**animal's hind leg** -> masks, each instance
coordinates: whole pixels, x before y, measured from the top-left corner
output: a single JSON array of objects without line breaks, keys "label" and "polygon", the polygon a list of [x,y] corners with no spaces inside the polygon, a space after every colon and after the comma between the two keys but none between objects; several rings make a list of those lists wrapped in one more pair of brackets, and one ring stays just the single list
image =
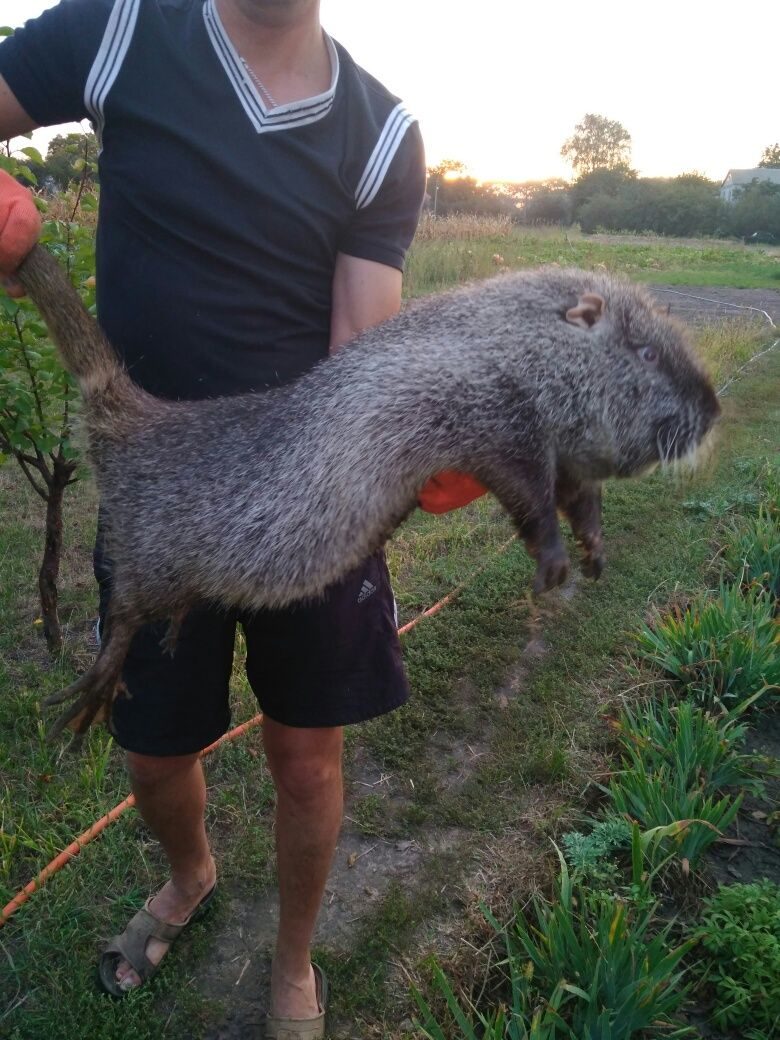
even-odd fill
[{"label": "animal's hind leg", "polygon": [[122,692],[121,671],[129,645],[138,626],[114,615],[107,626],[103,642],[98,658],[85,674],[64,690],[45,699],[44,704],[51,705],[60,704],[75,697],[76,701],[54,722],[47,735],[49,739],[54,739],[66,726],[82,736],[94,721],[105,721],[109,718],[112,704],[116,696]]}]

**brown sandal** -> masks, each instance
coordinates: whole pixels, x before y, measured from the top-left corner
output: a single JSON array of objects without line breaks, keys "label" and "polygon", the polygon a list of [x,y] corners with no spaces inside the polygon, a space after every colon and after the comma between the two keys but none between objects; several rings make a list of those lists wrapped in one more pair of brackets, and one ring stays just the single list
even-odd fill
[{"label": "brown sandal", "polygon": [[265,1036],[266,1040],[318,1040],[325,1037],[325,1020],[328,997],[328,982],[325,973],[318,965],[313,963],[312,967],[314,972],[317,998],[320,1014],[312,1019],[290,1019],[267,1016]]},{"label": "brown sandal", "polygon": [[146,951],[148,941],[153,938],[172,944],[186,928],[202,915],[212,902],[216,891],[216,883],[183,923],[171,924],[162,920],[149,910],[150,898],[128,923],[123,933],[112,937],[102,951],[98,964],[98,979],[104,991],[115,997],[123,997],[135,987],[127,990],[121,988],[116,978],[116,968],[119,961],[123,959],[128,962],[139,977],[142,984],[148,981],[158,970],[162,963],[155,965],[147,958]]}]

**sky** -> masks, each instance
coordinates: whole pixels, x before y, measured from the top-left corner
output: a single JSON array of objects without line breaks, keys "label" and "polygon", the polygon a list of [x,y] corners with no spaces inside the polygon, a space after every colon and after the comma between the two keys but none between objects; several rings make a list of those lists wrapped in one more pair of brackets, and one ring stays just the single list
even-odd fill
[{"label": "sky", "polygon": [[[652,4],[631,4],[623,0],[593,0],[587,5],[564,0],[321,0],[323,26],[367,69],[393,91],[420,120],[429,166],[445,158],[460,160],[477,179],[526,180],[572,175],[559,151],[585,113],[596,113],[621,122],[632,136],[632,164],[642,176],[668,176],[695,170],[721,181],[729,168],[754,167],[765,147],[780,139],[780,102],[777,83],[776,42],[780,35],[780,1],[758,0],[738,5],[717,0],[657,0]],[[54,4],[55,0],[0,0],[0,23],[16,26]],[[36,144],[45,146],[52,133],[36,133]]]}]

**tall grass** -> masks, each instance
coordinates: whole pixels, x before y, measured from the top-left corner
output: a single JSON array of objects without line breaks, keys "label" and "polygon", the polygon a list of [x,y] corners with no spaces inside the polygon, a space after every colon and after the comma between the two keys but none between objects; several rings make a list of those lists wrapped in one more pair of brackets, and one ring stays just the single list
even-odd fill
[{"label": "tall grass", "polygon": [[763,589],[750,589],[743,595],[739,586],[730,586],[723,584],[717,599],[700,596],[686,609],[658,619],[653,626],[644,625],[639,634],[639,651],[642,656],[680,684],[684,693],[705,709],[727,711],[750,698],[763,694],[766,700],[777,700],[780,692],[780,620],[776,617],[774,604]]},{"label": "tall grass", "polygon": [[658,929],[653,905],[632,906],[609,894],[575,887],[562,858],[560,879],[552,902],[536,897],[528,914],[521,914],[504,929],[488,912],[485,917],[505,943],[506,957],[502,963],[507,979],[505,1000],[487,1016],[459,1000],[440,970],[434,974],[434,983],[446,1005],[447,1031],[419,992],[414,996],[421,1012],[423,1034],[431,1040],[607,1040],[628,1040],[642,1031],[645,1036],[681,1037],[690,1034],[685,1028],[674,1029],[673,1017],[688,994],[679,963],[694,943],[672,947],[670,925]]}]

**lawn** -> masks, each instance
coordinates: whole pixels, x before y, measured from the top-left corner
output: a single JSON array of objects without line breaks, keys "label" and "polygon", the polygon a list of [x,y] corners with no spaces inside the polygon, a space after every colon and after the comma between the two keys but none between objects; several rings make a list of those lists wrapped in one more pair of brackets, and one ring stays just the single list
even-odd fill
[{"label": "lawn", "polygon": [[[548,880],[555,867],[550,840],[582,807],[582,794],[606,768],[612,737],[602,718],[631,684],[630,636],[654,605],[687,598],[713,581],[716,530],[754,494],[757,471],[767,462],[777,467],[779,350],[742,374],[725,397],[726,417],[716,458],[698,476],[684,480],[660,473],[638,483],[610,484],[604,503],[608,571],[597,585],[578,579],[563,592],[534,603],[527,596],[531,565],[494,500],[486,499],[444,519],[415,514],[395,535],[388,552],[403,622],[468,580],[459,598],[403,638],[414,700],[402,711],[351,732],[348,747],[348,819],[319,939],[319,954],[333,980],[334,1037],[401,1037],[413,1013],[406,973],[422,980],[424,953],[459,950],[478,939],[477,902],[485,899],[499,915]],[[208,758],[209,822],[224,886],[215,913],[184,938],[154,983],[117,1006],[94,985],[95,952],[165,876],[159,849],[134,812],[129,812],[31,899],[0,932],[0,1036],[22,1039],[239,1037],[251,1034],[262,1008],[273,919],[272,792],[256,730]],[[90,569],[95,496],[87,474],[68,496],[61,610],[68,632],[66,654],[51,664],[39,636],[34,582],[42,530],[39,501],[10,464],[0,470],[0,904],[7,900],[70,840],[128,793],[119,751],[102,731],[93,732],[79,757],[46,743],[39,701],[87,661],[94,605]],[[409,263],[409,292],[415,294],[504,267],[553,262],[625,270],[633,277],[679,284],[780,287],[780,260],[741,247],[611,244],[558,234],[504,233],[489,238],[421,238]],[[728,331],[704,328],[698,342],[721,384],[768,341],[764,326],[743,324]],[[241,722],[256,711],[239,667],[233,682],[234,719]]]}]

